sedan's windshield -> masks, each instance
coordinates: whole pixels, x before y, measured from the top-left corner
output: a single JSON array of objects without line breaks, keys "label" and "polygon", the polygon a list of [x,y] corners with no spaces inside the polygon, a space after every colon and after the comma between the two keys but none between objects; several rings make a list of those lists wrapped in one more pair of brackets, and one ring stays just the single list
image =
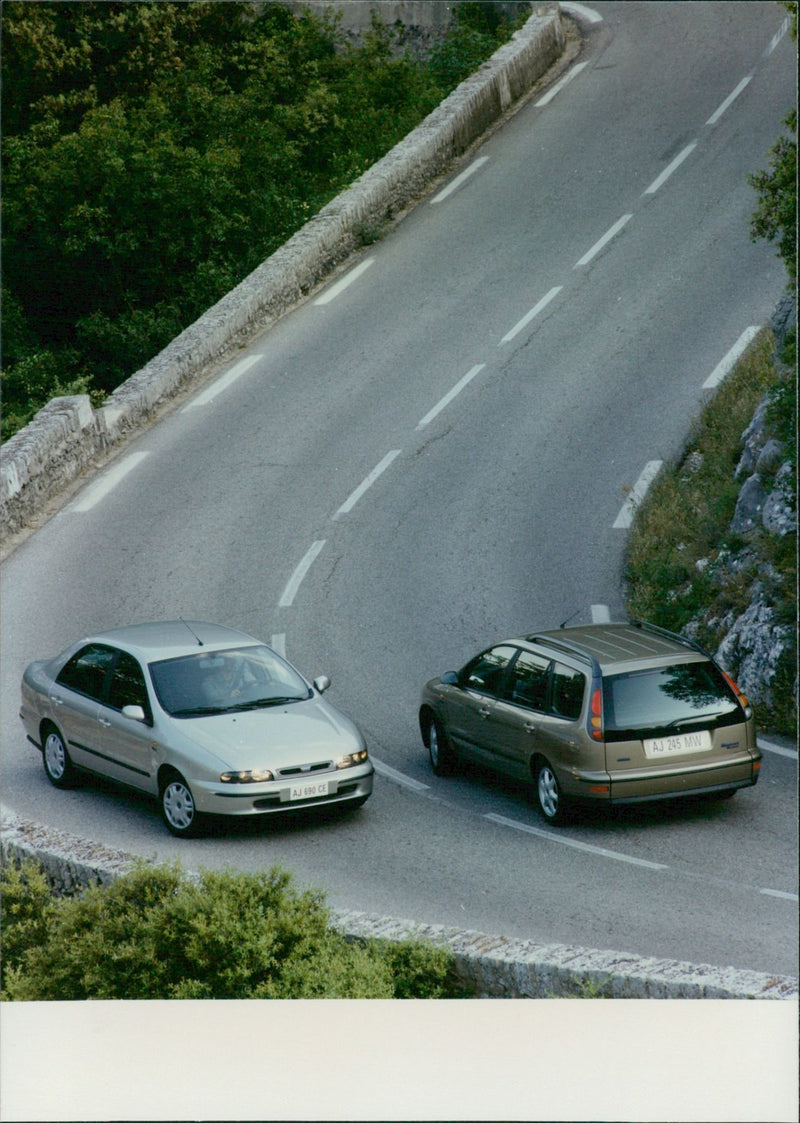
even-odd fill
[{"label": "sedan's windshield", "polygon": [[698,661],[605,677],[603,681],[603,708],[604,724],[607,734],[632,732],[640,736],[646,731],[678,729],[684,724],[692,729],[705,721],[709,726],[724,725],[743,720],[743,714],[727,682],[714,664],[708,661]]},{"label": "sedan's windshield", "polygon": [[158,700],[163,709],[174,717],[197,717],[299,702],[311,696],[311,691],[303,679],[287,664],[266,646],[254,645],[230,650],[198,653],[149,664],[149,669]]}]

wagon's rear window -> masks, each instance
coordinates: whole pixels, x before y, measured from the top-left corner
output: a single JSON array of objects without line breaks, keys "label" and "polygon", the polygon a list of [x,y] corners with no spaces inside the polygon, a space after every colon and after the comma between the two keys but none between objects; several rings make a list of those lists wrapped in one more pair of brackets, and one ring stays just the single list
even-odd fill
[{"label": "wagon's rear window", "polygon": [[695,661],[604,677],[603,683],[603,717],[606,736],[631,733],[639,736],[659,730],[676,729],[684,725],[691,728],[705,728],[736,723],[744,719],[744,714],[734,694],[718,668],[710,661]]}]

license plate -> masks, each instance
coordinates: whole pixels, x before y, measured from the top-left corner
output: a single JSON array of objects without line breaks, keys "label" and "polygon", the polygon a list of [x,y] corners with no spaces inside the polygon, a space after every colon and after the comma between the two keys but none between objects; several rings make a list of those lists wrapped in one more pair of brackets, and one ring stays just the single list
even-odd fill
[{"label": "license plate", "polygon": [[289,796],[290,801],[310,799],[329,795],[329,783],[326,779],[325,780],[309,781],[292,785]]},{"label": "license plate", "polygon": [[646,756],[651,759],[709,751],[712,747],[712,738],[709,731],[698,731],[685,733],[666,737],[644,740],[643,744]]}]

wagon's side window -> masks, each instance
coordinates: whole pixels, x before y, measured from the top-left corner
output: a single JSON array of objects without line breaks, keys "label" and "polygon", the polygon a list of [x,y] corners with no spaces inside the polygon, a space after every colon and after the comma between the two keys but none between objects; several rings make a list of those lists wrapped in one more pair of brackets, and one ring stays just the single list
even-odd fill
[{"label": "wagon's side window", "polygon": [[478,656],[462,670],[459,676],[459,685],[483,694],[498,695],[506,669],[517,650],[512,646],[500,645]]},{"label": "wagon's side window", "polygon": [[579,671],[556,662],[553,672],[553,681],[552,700],[554,712],[559,716],[573,720],[577,720],[581,714],[586,683],[586,677]]},{"label": "wagon's side window", "polygon": [[55,680],[60,684],[93,699],[101,700],[107,675],[114,660],[115,652],[112,648],[93,644],[83,648],[67,662]]},{"label": "wagon's side window", "polygon": [[521,651],[509,677],[506,690],[506,695],[509,701],[539,711],[545,710],[550,660],[526,651]]}]

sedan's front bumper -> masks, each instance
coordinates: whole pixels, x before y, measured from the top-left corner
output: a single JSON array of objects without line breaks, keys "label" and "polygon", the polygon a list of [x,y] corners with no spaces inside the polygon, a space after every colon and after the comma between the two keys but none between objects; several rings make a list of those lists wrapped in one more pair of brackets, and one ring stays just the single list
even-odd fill
[{"label": "sedan's front bumper", "polygon": [[279,812],[319,805],[343,804],[352,801],[362,803],[373,791],[374,767],[370,761],[352,768],[315,774],[314,781],[327,781],[327,790],[324,794],[307,797],[297,794],[303,785],[285,779],[262,783],[222,784],[218,781],[208,783],[189,782],[197,810],[208,814],[245,816]]}]

